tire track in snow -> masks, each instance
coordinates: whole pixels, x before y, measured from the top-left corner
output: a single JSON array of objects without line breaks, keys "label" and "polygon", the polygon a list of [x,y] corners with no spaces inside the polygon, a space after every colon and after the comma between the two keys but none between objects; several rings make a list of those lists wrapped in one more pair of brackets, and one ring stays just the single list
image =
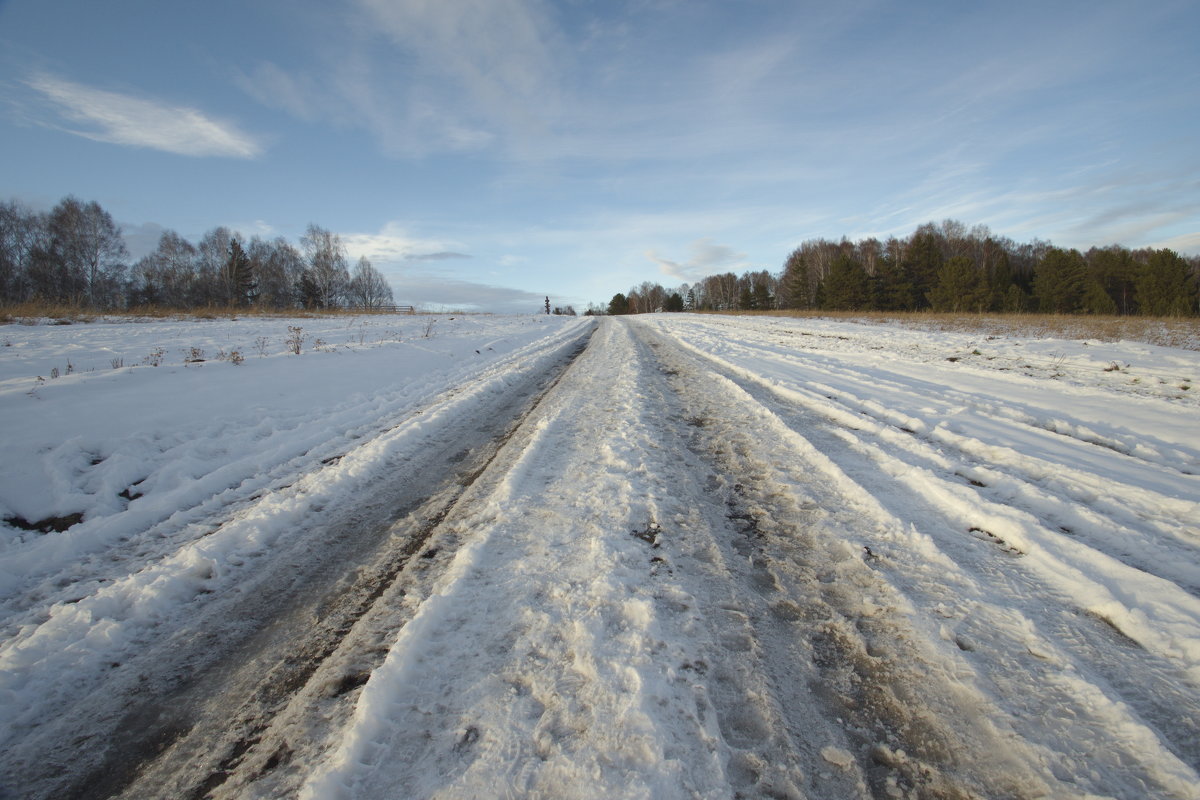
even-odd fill
[{"label": "tire track in snow", "polygon": [[[466,542],[443,581],[415,604],[414,617],[361,694],[343,746],[310,781],[307,796],[683,796],[867,797],[1081,796],[1097,788],[1130,798],[1165,785],[1164,796],[1189,796],[1168,765],[1157,774],[1136,745],[1114,744],[1115,756],[1092,763],[1071,747],[1099,729],[1104,742],[1120,715],[1100,721],[1071,680],[1056,685],[1055,668],[1029,668],[1041,640],[985,601],[978,574],[957,572],[953,561],[891,514],[752,393],[690,356],[615,319],[555,397],[474,489],[473,498],[445,527]],[[971,653],[971,630],[945,630],[965,597],[981,624],[1002,625],[997,671],[1013,670],[1011,685],[1038,686],[1030,701],[1081,713],[1065,727],[1040,719],[1047,736],[1025,736],[1029,728]],[[991,543],[976,542],[988,562],[1003,557]],[[1128,724],[1117,735],[1141,732]]]},{"label": "tire track in snow", "polygon": [[678,665],[693,663],[675,617],[689,613],[681,599],[660,614],[656,596],[674,597],[665,564],[647,559],[648,544],[629,533],[634,526],[647,531],[646,519],[668,512],[657,505],[670,497],[670,477],[681,476],[655,439],[654,412],[640,388],[641,369],[626,346],[623,330],[606,321],[589,349],[473,490],[471,499],[445,526],[466,540],[448,572],[417,610],[360,696],[358,710],[340,748],[311,779],[302,797],[454,796],[521,797],[691,797],[724,795],[719,739],[698,715],[691,685],[673,674]]},{"label": "tire track in snow", "polygon": [[[864,335],[862,326],[852,335],[833,335],[794,329],[783,320],[723,320],[709,316],[700,323],[693,319],[676,322],[676,330],[688,330],[715,357],[750,355],[760,366],[773,362],[786,364],[792,374],[805,374],[814,386],[836,394],[841,393],[831,385],[868,388],[867,394],[882,394],[912,406],[946,397],[1038,432],[1101,447],[1184,476],[1200,473],[1200,447],[1194,438],[1185,443],[1167,427],[1158,430],[1094,424],[1085,418],[1068,418],[1070,406],[1100,400],[1102,408],[1112,400],[1126,401],[1134,387],[1127,384],[1118,387],[1107,381],[1058,381],[1061,375],[1051,370],[1043,374],[1012,374],[1010,367],[992,365],[992,358],[973,352],[969,361],[957,356],[946,358],[948,344],[931,335],[885,327]],[[1131,409],[1131,423],[1148,408],[1182,421],[1180,399],[1138,395]],[[1034,398],[1051,386],[1064,402],[1050,405]],[[1081,375],[1098,375],[1104,365],[1092,363]],[[711,330],[728,331],[728,336],[712,337]],[[890,412],[875,403],[875,411]],[[943,410],[953,410],[954,404],[945,404]],[[893,421],[902,416],[891,412]],[[947,372],[947,362],[955,363]]]},{"label": "tire track in snow", "polygon": [[[343,457],[412,422],[415,416],[435,410],[445,401],[443,383],[424,384],[419,381],[403,390],[352,396],[314,416],[310,411],[281,413],[271,408],[251,420],[218,420],[199,430],[184,429],[170,441],[142,441],[138,469],[143,479],[130,487],[136,492],[121,511],[86,520],[52,537],[43,536],[5,554],[5,568],[21,576],[19,587],[8,587],[0,602],[5,637],[10,636],[57,604],[79,602],[82,590],[98,591],[186,548],[197,538],[216,532],[269,495],[290,489],[299,477],[337,464]],[[476,375],[468,363],[448,373],[457,391],[513,372],[519,373],[523,361],[534,360],[578,334],[570,329],[547,340],[536,340],[500,357]],[[218,455],[225,442],[242,437],[259,443],[255,452],[222,463]],[[187,476],[171,488],[156,492],[146,484],[161,482],[162,473]],[[196,452],[210,435],[218,452],[198,460]],[[109,460],[101,459],[84,470],[92,473],[110,468]],[[78,456],[76,442],[66,442],[60,448]]]},{"label": "tire track in snow", "polygon": [[[782,693],[765,667],[758,626],[746,605],[743,577],[726,568],[720,542],[736,533],[723,499],[710,496],[707,463],[685,445],[692,432],[655,356],[618,321],[606,321],[595,343],[511,446],[514,453],[498,459],[448,526],[469,539],[435,592],[425,599],[365,688],[343,746],[309,782],[303,797],[441,796],[560,797],[806,797],[864,796],[865,786],[844,746],[841,722],[821,718],[803,679],[792,680]],[[785,706],[800,698],[810,713],[802,726],[788,723]]]},{"label": "tire track in snow", "polygon": [[[1095,741],[1118,736],[1117,752],[1097,758],[1112,772],[1093,788],[1112,792],[1117,785],[1127,786],[1121,796],[1136,797],[1147,791],[1182,797],[1194,797],[1198,714],[1194,689],[1182,682],[1179,667],[1137,647],[1091,615],[1080,612],[1078,602],[1043,574],[1031,574],[998,546],[996,538],[964,535],[960,513],[985,518],[980,499],[962,509],[946,504],[945,497],[972,491],[953,476],[965,467],[932,471],[883,454],[908,451],[893,444],[899,437],[880,437],[877,429],[835,409],[809,401],[794,406],[795,394],[690,347],[721,378],[747,393],[771,421],[830,461],[824,469],[875,507],[872,517],[885,523],[883,531],[866,524],[856,537],[870,548],[872,559],[923,613],[943,616],[945,625],[926,624],[928,632],[951,639],[967,656],[982,685],[1001,697],[1015,729],[1048,750],[1056,775],[1071,776],[1085,770]],[[1067,719],[1047,718],[1045,706],[1063,711]],[[910,532],[888,531],[914,523]],[[938,487],[955,486],[945,496]],[[905,482],[914,471],[921,475]]]},{"label": "tire track in snow", "polygon": [[[775,438],[770,416],[734,385],[715,377],[707,367],[666,340],[639,330],[662,360],[693,431],[693,447],[714,473],[714,492],[725,499],[723,513],[730,527],[714,543],[737,609],[750,625],[759,681],[772,698],[778,717],[774,725],[787,730],[807,774],[807,786],[815,797],[916,796],[924,797],[1035,796],[1046,792],[1047,782],[1017,756],[1021,751],[1004,729],[988,720],[988,703],[957,676],[955,662],[930,649],[900,611],[905,601],[873,571],[847,539],[856,536],[862,514],[857,502],[810,468],[798,482],[795,451],[767,443]],[[745,707],[733,702],[726,711],[738,720]]]},{"label": "tire track in snow", "polygon": [[[1168,553],[1157,563],[1193,562],[1198,543],[1194,520],[1199,507],[1194,499],[1197,482],[1180,464],[1200,466],[1200,454],[1183,445],[1151,441],[1144,435],[1127,445],[1063,418],[1062,409],[1040,409],[927,379],[910,377],[891,365],[868,371],[823,354],[792,351],[788,353],[748,337],[728,337],[719,343],[705,342],[704,349],[732,370],[737,361],[775,364],[792,380],[770,380],[775,391],[846,427],[870,427],[873,422],[880,426],[871,432],[897,446],[919,439],[913,453],[926,459],[933,450],[924,443],[961,452],[965,461],[985,464],[991,472],[1039,488],[1042,496],[1067,508],[1086,504],[1138,527],[1152,526],[1154,532],[1180,538],[1179,558]],[[1139,484],[1129,473],[1144,468],[1169,494]],[[991,445],[977,435],[985,426],[991,429]],[[969,410],[970,419],[954,427],[950,423]],[[892,401],[886,406],[871,398],[883,395]],[[1006,443],[1022,441],[1020,452]],[[940,421],[931,427],[926,420],[932,417]],[[1180,536],[1191,527],[1192,536]],[[796,375],[806,380],[797,386]],[[1134,439],[1133,433],[1120,438]]]},{"label": "tire track in snow", "polygon": [[[872,394],[866,372],[839,389],[798,385],[795,376],[786,380],[761,377],[735,363],[740,356],[755,358],[762,349],[722,340],[719,349],[736,360],[693,346],[739,381],[766,389],[787,407],[815,413],[861,451],[872,447],[885,472],[898,476],[906,472],[937,475],[942,484],[941,505],[957,505],[959,514],[979,520],[980,497],[996,514],[975,532],[993,541],[1016,538],[1016,547],[1029,549],[1030,531],[1038,529],[1038,544],[1065,561],[1082,554],[1114,584],[1121,575],[1138,582],[1144,573],[1156,576],[1195,597],[1200,597],[1200,531],[1193,522],[1200,505],[1190,499],[1199,485],[1193,477],[1165,474],[1155,463],[1148,463],[1146,475],[1136,473],[1136,460],[1095,450],[1093,445],[1073,439],[1079,454],[1066,460],[1097,465],[1093,474],[982,441],[979,437],[954,433],[924,418],[955,414],[954,407],[935,397],[923,398],[922,418],[914,418],[857,395]],[[976,427],[999,421],[998,430],[989,434],[993,440],[1020,439],[1020,432],[997,416],[972,418]],[[885,380],[888,394],[900,408],[914,408],[914,390]],[[800,376],[812,371],[805,356],[786,361],[775,352],[768,356]],[[943,387],[920,379],[913,384],[936,396]],[[1166,495],[1144,485],[1157,481],[1171,489]],[[1007,519],[1009,508],[1025,512],[1020,522]],[[1200,657],[1194,646],[1181,646],[1193,662]],[[1030,517],[1040,522],[1031,529],[1026,522]],[[1039,428],[1038,437],[1055,438]],[[917,491],[928,490],[928,484],[916,484]],[[951,472],[954,480],[940,480]]]},{"label": "tire track in snow", "polygon": [[[80,673],[78,685],[61,688],[61,713],[49,722],[38,721],[5,756],[6,784],[19,778],[29,797],[102,798],[124,791],[135,797],[200,797],[220,784],[233,768],[258,755],[257,741],[266,723],[308,680],[411,557],[445,511],[485,465],[504,436],[586,344],[593,327],[573,339],[546,342],[512,361],[507,370],[493,370],[461,386],[353,451],[294,481],[294,488],[261,500],[250,515],[234,516],[225,536],[244,529],[253,541],[255,527],[291,520],[293,527],[266,552],[255,546],[253,556],[237,557],[237,549],[217,548],[213,557],[226,559],[211,575],[225,592],[199,591],[192,618],[170,631],[138,630],[113,653],[120,662],[104,674]],[[123,790],[149,763],[162,755],[147,779]],[[287,760],[284,750],[263,755],[262,762]],[[187,545],[203,551],[205,540]]]}]

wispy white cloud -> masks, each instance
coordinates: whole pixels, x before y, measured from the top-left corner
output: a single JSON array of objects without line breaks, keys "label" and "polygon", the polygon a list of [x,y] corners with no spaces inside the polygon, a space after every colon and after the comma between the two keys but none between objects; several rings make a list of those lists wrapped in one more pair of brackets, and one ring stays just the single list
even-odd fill
[{"label": "wispy white cloud", "polygon": [[405,259],[411,261],[437,261],[467,259],[473,258],[468,254],[449,251],[437,251],[439,252],[421,253],[413,253],[405,256]]},{"label": "wispy white cloud", "polygon": [[267,106],[285,111],[302,120],[311,121],[317,119],[327,110],[327,106],[319,99],[321,92],[316,82],[309,76],[291,73],[272,62],[264,61],[249,73],[238,71],[233,74],[234,83],[252,97]]},{"label": "wispy white cloud", "polygon": [[162,235],[168,230],[161,225],[153,222],[145,223],[120,223],[121,233],[129,255],[130,261],[134,262],[155,250]]},{"label": "wispy white cloud", "polygon": [[82,137],[113,144],[154,149],[194,157],[214,156],[240,158],[255,158],[263,152],[264,146],[258,139],[242,131],[235,124],[214,118],[195,108],[174,105],[83,85],[48,74],[36,74],[26,83],[52,103],[63,122],[41,121]]},{"label": "wispy white cloud", "polygon": [[696,281],[713,274],[731,271],[741,271],[747,267],[746,255],[738,252],[728,246],[715,243],[711,238],[705,237],[690,244],[690,256],[686,261],[680,262],[667,259],[660,256],[653,250],[646,252],[646,257],[658,265],[662,273],[672,278],[683,281]]},{"label": "wispy white cloud", "polygon": [[414,305],[421,309],[437,311],[483,311],[499,313],[537,313],[542,307],[545,295],[529,291],[468,281],[448,279],[436,276],[384,269],[382,273],[389,281],[397,302]]},{"label": "wispy white cloud", "polygon": [[1196,254],[1200,254],[1200,231],[1196,231],[1169,238],[1155,243],[1156,247],[1165,247],[1183,253]]},{"label": "wispy white cloud", "polygon": [[558,62],[554,49],[559,34],[548,18],[549,11],[539,0],[457,0],[453,2],[390,2],[386,0],[358,0],[358,7],[370,29],[385,37],[411,66],[399,72],[402,85],[415,76],[438,84],[445,96],[425,99],[450,119],[446,131],[459,130],[459,144],[486,144],[491,133],[515,130],[531,132],[547,126],[547,111],[556,106]]},{"label": "wispy white cloud", "polygon": [[472,257],[461,252],[465,247],[459,242],[422,238],[410,235],[399,223],[389,222],[376,233],[358,233],[340,234],[349,253],[356,259],[360,256],[365,256],[373,262],[398,264],[405,261],[424,260],[435,261],[453,259],[468,259]]},{"label": "wispy white cloud", "polygon": [[457,0],[453,2],[388,2],[384,0],[348,0],[346,12],[326,18],[320,41],[310,49],[311,60],[286,67],[269,60],[235,76],[235,83],[257,101],[309,122],[317,120],[370,131],[386,155],[415,158],[436,153],[480,152],[498,146],[506,153],[531,148],[531,141],[543,139],[554,126],[562,95],[558,80],[567,48],[559,45],[563,38],[551,20],[552,11],[539,0]]},{"label": "wispy white cloud", "polygon": [[250,222],[235,222],[229,225],[230,228],[246,237],[252,237],[256,236],[260,238],[265,239],[277,236],[279,232],[277,228],[264,220],[258,219]]}]

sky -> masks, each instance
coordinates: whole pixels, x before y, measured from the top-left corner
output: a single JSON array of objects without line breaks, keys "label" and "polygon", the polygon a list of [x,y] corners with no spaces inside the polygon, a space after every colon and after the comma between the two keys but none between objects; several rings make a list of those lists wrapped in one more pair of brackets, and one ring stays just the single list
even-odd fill
[{"label": "sky", "polygon": [[1116,243],[1200,254],[1200,2],[987,1],[983,2],[740,0],[212,0],[203,4],[138,0],[0,0],[0,197],[46,211],[66,195],[98,201],[122,227],[134,259],[150,250],[167,228],[194,242],[215,226],[296,243],[311,222],[341,235],[353,265],[363,254],[387,277],[400,304],[499,312],[537,311],[545,300],[582,309],[647,280],[672,288],[723,271],[780,270],[789,252],[806,239],[906,236],[921,223],[951,218],[1020,241],[1039,239],[1079,249]]}]

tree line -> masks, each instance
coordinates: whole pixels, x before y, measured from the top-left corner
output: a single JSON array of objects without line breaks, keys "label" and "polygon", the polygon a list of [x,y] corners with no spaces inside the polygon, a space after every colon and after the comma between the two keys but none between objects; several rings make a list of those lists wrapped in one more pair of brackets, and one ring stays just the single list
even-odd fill
[{"label": "tree line", "polygon": [[1056,247],[1047,242],[1020,243],[993,234],[984,226],[969,227],[955,220],[920,225],[909,238],[865,239],[859,241],[812,239],[791,251],[778,274],[765,270],[717,274],[672,290],[647,281],[613,297],[607,308],[592,307],[591,312],[617,314],[691,310],[759,310],[782,309],[859,311],[1024,312],[1167,316],[1198,316],[1200,257],[1184,257],[1169,249],[1131,249],[1118,245],[1082,251]]},{"label": "tree line", "polygon": [[36,302],[98,310],[112,310],[152,306],[183,310],[213,307],[253,307],[273,309],[331,309],[343,307],[377,307],[393,304],[392,288],[364,255],[350,271],[345,247],[339,235],[310,223],[297,248],[283,238],[245,237],[225,227],[212,228],[195,245],[170,229],[162,233],[155,250],[131,264],[120,228],[99,204],[68,196],[48,212],[36,212],[15,201],[0,202],[0,306]]}]

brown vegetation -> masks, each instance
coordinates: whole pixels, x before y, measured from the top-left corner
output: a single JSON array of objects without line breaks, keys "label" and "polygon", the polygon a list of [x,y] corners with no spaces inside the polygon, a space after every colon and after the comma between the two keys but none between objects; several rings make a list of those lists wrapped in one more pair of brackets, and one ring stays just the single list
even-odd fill
[{"label": "brown vegetation", "polygon": [[1188,317],[1157,317],[1027,314],[964,314],[929,312],[851,312],[775,310],[755,312],[702,312],[707,313],[729,313],[819,319],[834,319],[872,324],[897,324],[922,330],[978,333],[982,335],[1085,340],[1092,339],[1109,342],[1125,340],[1192,350],[1200,350],[1200,319]]},{"label": "brown vegetation", "polygon": [[31,301],[22,303],[0,306],[0,324],[34,324],[48,320],[58,324],[90,323],[102,318],[131,320],[152,319],[235,319],[250,316],[288,318],[312,318],[334,316],[356,317],[369,314],[388,313],[365,308],[312,310],[300,309],[281,309],[255,306],[219,307],[207,307],[187,310],[151,305],[106,311],[102,313],[79,306]]}]

